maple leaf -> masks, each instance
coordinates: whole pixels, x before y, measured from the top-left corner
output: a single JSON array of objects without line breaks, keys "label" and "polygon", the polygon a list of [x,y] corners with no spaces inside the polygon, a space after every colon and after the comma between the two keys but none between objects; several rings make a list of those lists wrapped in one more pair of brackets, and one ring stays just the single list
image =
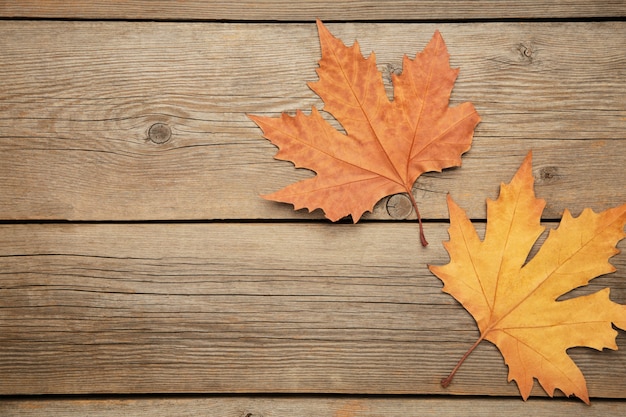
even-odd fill
[{"label": "maple leaf", "polygon": [[484,240],[480,239],[464,211],[448,196],[450,218],[449,241],[444,243],[451,261],[445,266],[429,266],[430,270],[444,282],[443,291],[455,297],[474,318],[480,331],[480,337],[441,385],[447,386],[459,366],[482,340],[488,340],[497,346],[509,368],[509,381],[515,380],[524,399],[528,399],[535,377],[550,397],[557,388],[569,396],[573,394],[589,404],[585,379],[580,370],[566,353],[566,349],[576,346],[617,349],[615,339],[617,334],[612,325],[626,330],[626,306],[609,301],[609,288],[590,295],[556,301],[559,297],[578,287],[585,286],[595,277],[616,271],[608,259],[619,252],[615,246],[625,235],[623,230],[626,223],[626,204],[598,213],[586,208],[576,219],[566,209],[557,229],[552,230],[534,257],[526,261],[532,247],[545,228],[539,225],[545,201],[534,197],[531,156],[530,152],[510,184],[503,184],[497,201],[487,200],[487,222]]},{"label": "maple leaf", "polygon": [[422,244],[426,245],[417,204],[411,192],[413,184],[422,173],[461,165],[461,155],[470,148],[474,129],[481,119],[471,103],[465,103],[449,108],[449,97],[459,71],[449,67],[449,54],[440,33],[436,32],[427,47],[412,60],[404,55],[402,75],[393,75],[394,98],[391,102],[386,94],[381,74],[376,67],[375,54],[366,59],[361,54],[358,42],[348,48],[330,33],[318,19],[317,23],[322,55],[317,72],[320,80],[307,84],[324,102],[323,110],[331,114],[345,129],[345,134],[332,127],[314,107],[308,116],[299,111],[293,117],[283,113],[279,118],[248,115],[263,130],[264,136],[279,148],[276,159],[290,160],[299,168],[308,168],[318,173],[315,177],[295,183],[264,197],[271,200],[293,204],[295,209],[306,208],[310,211],[320,207],[332,222],[351,214],[355,223],[382,198],[397,193],[407,193],[413,205],[419,222]]}]

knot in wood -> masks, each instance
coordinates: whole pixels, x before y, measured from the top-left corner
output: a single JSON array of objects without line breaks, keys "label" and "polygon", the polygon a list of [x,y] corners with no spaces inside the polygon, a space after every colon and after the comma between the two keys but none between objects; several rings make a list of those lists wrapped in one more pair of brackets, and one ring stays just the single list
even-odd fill
[{"label": "knot in wood", "polygon": [[402,68],[390,63],[386,63],[388,64],[379,65],[379,69],[382,73],[383,81],[386,86],[391,86],[393,82],[393,75],[400,75],[402,72]]},{"label": "knot in wood", "polygon": [[409,217],[413,210],[412,204],[410,200],[406,195],[402,194],[395,194],[387,200],[386,208],[388,213],[393,219],[398,220],[403,220]]},{"label": "knot in wood", "polygon": [[263,417],[263,415],[261,414],[251,412],[247,412],[247,411],[242,414],[242,417]]},{"label": "knot in wood", "polygon": [[149,140],[155,143],[160,144],[165,143],[170,140],[171,136],[171,130],[169,126],[163,123],[155,123],[149,128],[148,132],[148,136]]},{"label": "knot in wood", "polygon": [[547,184],[555,182],[559,180],[561,176],[559,173],[558,167],[554,166],[548,166],[540,169],[539,174],[538,182],[540,183]]},{"label": "knot in wood", "polygon": [[520,54],[521,60],[529,64],[532,63],[532,62],[535,57],[534,48],[532,44],[533,43],[520,43],[518,46],[518,50]]}]

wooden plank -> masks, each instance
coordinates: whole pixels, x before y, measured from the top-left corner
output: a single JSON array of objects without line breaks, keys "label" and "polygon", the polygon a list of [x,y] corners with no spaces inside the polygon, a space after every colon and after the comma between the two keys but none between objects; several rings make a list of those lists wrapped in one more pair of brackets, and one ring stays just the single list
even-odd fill
[{"label": "wooden plank", "polygon": [[534,399],[527,401],[493,398],[488,399],[458,398],[382,397],[333,397],[329,398],[311,397],[271,397],[238,396],[234,397],[188,397],[147,399],[141,398],[85,399],[31,399],[0,401],[0,413],[6,417],[28,417],[58,415],[69,417],[109,417],[122,415],[160,417],[205,415],[227,417],[291,417],[296,416],[319,417],[385,417],[464,415],[471,411],[482,416],[509,416],[530,415],[538,417],[551,417],[558,415],[601,417],[622,416],[625,402],[618,400],[595,400],[590,407],[574,401],[563,401],[548,399]]},{"label": "wooden plank", "polygon": [[[438,384],[479,336],[473,320],[451,297],[441,292],[441,282],[426,269],[426,263],[444,264],[448,258],[440,244],[420,248],[415,225],[398,223],[369,223],[358,225],[217,223],[213,224],[85,224],[1,225],[0,233],[0,394],[187,393],[320,393],[381,394],[436,394],[518,396],[516,385],[506,383],[507,370],[497,349],[489,343],[481,344],[460,369],[451,386],[445,389]],[[617,342],[621,350],[600,352],[589,349],[570,349],[571,355],[585,375],[591,397],[622,398],[626,390],[626,333],[620,332]],[[612,300],[626,305],[626,254],[622,253],[611,259],[618,271],[595,280],[579,295],[610,286]],[[444,224],[427,224],[427,232],[433,243],[448,239]],[[542,390],[536,386],[531,395],[544,396]]]},{"label": "wooden plank", "polygon": [[[0,219],[141,220],[290,218],[311,219],[322,215],[294,212],[290,205],[268,202],[258,197],[311,174],[307,170],[295,170],[289,162],[272,160],[276,149],[262,137],[260,130],[246,117],[247,113],[275,115],[282,111],[306,110],[321,103],[305,83],[316,79],[315,70],[320,52],[314,24],[198,24],[101,22],[5,21],[0,23],[0,178]],[[449,45],[453,66],[462,68],[451,102],[473,101],[484,119],[476,131],[474,146],[464,158],[464,167],[421,176],[414,188],[424,218],[447,219],[445,196],[449,191],[474,218],[485,217],[484,198],[495,196],[500,182],[509,180],[528,151],[534,148],[538,195],[549,197],[545,218],[557,218],[566,206],[576,212],[587,206],[602,209],[625,202],[626,177],[623,168],[626,163],[626,62],[621,52],[626,33],[626,22],[587,23],[479,24],[465,25],[335,24],[328,27],[347,42],[359,37],[363,51],[375,50],[384,79],[391,91],[390,74],[400,68],[402,54],[421,50],[438,27]],[[402,218],[406,213],[388,212],[386,199],[376,206],[372,219]],[[151,126],[166,124],[172,132],[169,140],[157,133],[149,140]]]},{"label": "wooden plank", "polygon": [[300,21],[317,19],[350,21],[355,20],[426,20],[437,19],[450,20],[454,19],[553,18],[610,17],[626,16],[626,10],[622,0],[572,0],[553,2],[534,0],[518,0],[481,1],[461,0],[450,1],[440,0],[394,0],[390,1],[360,0],[297,2],[278,0],[239,1],[235,2],[190,0],[179,2],[165,0],[103,1],[83,0],[75,1],[53,0],[16,0],[0,2],[0,17],[108,19],[211,20],[243,20]]}]

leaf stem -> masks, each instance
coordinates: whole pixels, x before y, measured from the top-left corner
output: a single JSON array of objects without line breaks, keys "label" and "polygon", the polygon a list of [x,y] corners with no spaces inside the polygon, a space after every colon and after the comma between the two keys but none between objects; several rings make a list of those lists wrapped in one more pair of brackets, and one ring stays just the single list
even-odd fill
[{"label": "leaf stem", "polygon": [[441,384],[443,388],[447,388],[451,383],[454,376],[460,367],[467,358],[476,348],[484,338],[484,336],[481,336],[468,350],[462,357],[447,377],[441,380]]},{"label": "leaf stem", "polygon": [[426,240],[424,232],[421,218],[417,203],[412,193],[412,191],[408,186],[407,189],[407,193],[417,216],[417,219],[419,224],[420,238],[422,246],[425,247],[428,245],[428,241]]}]

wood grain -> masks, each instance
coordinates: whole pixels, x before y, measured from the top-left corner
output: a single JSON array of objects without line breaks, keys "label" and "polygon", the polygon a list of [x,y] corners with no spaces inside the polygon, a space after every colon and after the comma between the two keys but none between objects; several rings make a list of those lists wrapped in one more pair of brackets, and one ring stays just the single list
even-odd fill
[{"label": "wood grain", "polygon": [[[292,206],[264,201],[259,196],[311,175],[307,170],[295,170],[289,162],[272,160],[276,149],[261,136],[260,130],[246,117],[247,113],[273,115],[322,105],[305,83],[316,79],[315,70],[320,52],[314,24],[200,24],[113,22],[2,21],[0,25],[0,171],[0,219],[140,220],[321,218],[321,214],[294,213]],[[399,71],[402,55],[420,51],[438,27],[449,45],[452,66],[462,68],[450,102],[473,101],[483,119],[476,131],[474,144],[461,168],[422,176],[414,187],[424,218],[447,219],[445,196],[449,191],[473,218],[485,218],[485,197],[495,197],[500,182],[509,181],[529,149],[534,149],[538,194],[548,198],[545,218],[558,218],[566,206],[576,212],[587,206],[602,209],[624,203],[626,151],[626,59],[621,51],[626,34],[625,22],[594,22],[590,23],[395,24],[331,24],[328,28],[349,43],[358,37],[363,51],[376,50],[378,65],[391,94],[390,73]],[[149,140],[150,128],[156,124],[168,125],[172,137],[164,143]],[[384,199],[369,218],[391,219]]]},{"label": "wood grain", "polygon": [[552,417],[556,415],[579,415],[603,417],[622,416],[625,403],[619,400],[595,400],[590,407],[573,401],[559,401],[543,399],[532,399],[528,401],[492,398],[487,399],[461,398],[380,397],[346,396],[327,398],[299,396],[289,397],[273,397],[238,396],[234,397],[180,397],[157,399],[133,398],[111,399],[48,399],[44,401],[36,399],[0,401],[0,413],[6,417],[29,417],[57,415],[67,417],[107,417],[125,415],[140,417],[189,417],[201,415],[228,417],[291,417],[296,416],[319,417],[388,417],[460,415],[467,415],[470,410],[484,416],[511,416],[530,415],[538,417]]},{"label": "wood grain", "polygon": [[[425,268],[427,263],[444,264],[448,257],[440,244],[421,249],[414,225],[398,223],[372,223],[359,225],[217,223],[213,224],[86,224],[2,225],[0,233],[0,394],[187,393],[268,393],[433,394],[518,396],[516,385],[506,383],[507,370],[497,349],[487,342],[479,346],[462,367],[449,388],[443,389],[439,383],[479,335],[472,318],[449,296],[441,292],[441,283]],[[620,350],[600,352],[582,348],[569,350],[583,372],[592,397],[621,398],[626,390],[626,334],[622,331],[617,340]],[[610,286],[613,301],[626,304],[626,257],[623,252],[611,260],[619,271],[594,280],[581,294]],[[427,224],[432,243],[448,239],[444,224]],[[532,395],[546,395],[537,386]]]},{"label": "wood grain", "polygon": [[[441,292],[441,283],[425,266],[449,261],[440,241],[447,240],[445,195],[449,193],[475,219],[485,219],[485,198],[495,198],[500,182],[508,182],[529,150],[533,150],[537,194],[548,202],[543,218],[556,220],[567,207],[577,214],[586,206],[599,210],[626,202],[626,104],[625,9],[623,0],[512,1],[360,0],[302,2],[268,0],[236,2],[188,0],[72,1],[0,0],[0,416],[215,416],[234,417],[322,416],[343,417],[466,415],[561,415],[622,416],[626,401],[626,332],[618,332],[618,351],[568,350],[587,378],[592,407],[574,399],[551,399],[536,385],[528,402],[522,402],[496,347],[485,342],[469,357],[447,390],[438,384],[479,335],[473,319],[453,298]],[[309,214],[258,197],[311,174],[271,158],[276,151],[245,114],[273,115],[322,105],[305,83],[315,80],[320,51],[313,19],[325,20],[332,32],[349,44],[357,38],[366,54],[374,50],[388,93],[392,95],[391,74],[400,72],[402,55],[421,51],[436,28],[441,31],[450,49],[452,66],[462,68],[450,102],[473,101],[483,119],[462,168],[421,176],[414,188],[431,246],[420,248],[415,223],[369,221],[358,225],[290,221],[323,218],[320,212]],[[617,270],[566,296],[581,295],[610,286],[612,300],[626,305],[626,243],[612,260]],[[382,200],[367,220],[404,219],[403,196]],[[74,221],[35,225],[37,219]]]},{"label": "wood grain", "polygon": [[553,2],[534,0],[517,0],[480,1],[462,0],[449,1],[443,0],[388,0],[383,2],[375,0],[358,0],[298,2],[283,0],[266,0],[246,1],[188,0],[184,2],[163,0],[134,0],[128,1],[116,0],[104,2],[89,0],[15,0],[0,2],[0,17],[52,18],[196,20],[245,20],[296,21],[320,19],[329,20],[404,20],[459,19],[554,18],[609,17],[624,16],[626,12],[622,0],[572,0]]}]

